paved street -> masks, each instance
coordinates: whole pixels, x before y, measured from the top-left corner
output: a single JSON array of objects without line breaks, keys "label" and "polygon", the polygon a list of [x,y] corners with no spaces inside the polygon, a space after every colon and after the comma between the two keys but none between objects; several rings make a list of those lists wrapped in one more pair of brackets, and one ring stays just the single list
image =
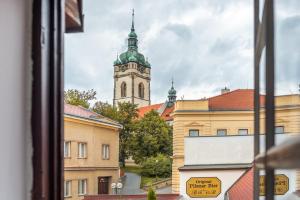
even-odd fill
[{"label": "paved street", "polygon": [[141,177],[138,175],[134,173],[127,172],[125,173],[126,177],[124,183],[124,187],[122,193],[123,194],[140,194],[144,193],[144,191],[140,189],[140,187]]},{"label": "paved street", "polygon": [[[141,177],[138,175],[134,173],[127,172],[126,175],[126,177],[124,183],[124,187],[122,193],[123,194],[143,194],[148,193],[140,188]],[[171,192],[171,186],[156,190],[156,193],[161,194],[170,194]]]}]

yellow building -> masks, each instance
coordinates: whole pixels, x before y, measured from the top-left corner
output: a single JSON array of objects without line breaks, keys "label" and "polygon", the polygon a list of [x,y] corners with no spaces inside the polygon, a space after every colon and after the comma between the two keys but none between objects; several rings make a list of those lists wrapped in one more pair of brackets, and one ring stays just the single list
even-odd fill
[{"label": "yellow building", "polygon": [[80,106],[74,106],[66,104],[65,106],[64,125],[65,140],[64,145],[64,178],[65,188],[64,193],[65,199],[76,200],[83,199],[83,196],[87,194],[91,195],[96,194],[107,194],[111,193],[111,188],[110,186],[112,182],[117,182],[119,178],[119,131],[121,125],[107,118],[103,117]]},{"label": "yellow building", "polygon": [[[254,119],[253,102],[254,90],[244,89],[240,89],[231,92],[224,89],[220,95],[206,99],[196,100],[178,100],[175,105],[175,109],[173,113],[174,120],[173,125],[173,155],[172,178],[172,193],[183,193],[181,186],[180,178],[181,177],[180,170],[195,170],[204,169],[205,166],[195,167],[195,163],[197,159],[197,155],[200,151],[204,151],[208,149],[201,149],[201,145],[208,146],[207,143],[219,140],[222,136],[245,135],[253,134],[254,130]],[[288,135],[300,134],[300,118],[299,114],[300,108],[300,95],[276,96],[276,133],[289,133]],[[261,133],[264,133],[264,126],[263,121],[264,117],[264,95],[260,100],[262,105],[261,114]],[[253,160],[253,154],[248,156],[251,160],[248,159],[240,169],[246,169]],[[225,139],[224,143],[230,143],[229,139],[238,141],[238,137],[222,137]],[[246,143],[251,144],[253,137],[248,137]],[[210,155],[206,155],[207,163],[212,164],[217,163],[209,163]],[[187,154],[194,158],[187,161],[186,158]],[[186,145],[196,145],[197,147],[184,146]],[[206,166],[208,171],[213,166]],[[187,153],[187,149],[195,149]],[[212,152],[212,156],[216,157],[216,153]],[[198,160],[205,160],[203,156]],[[192,162],[192,166],[185,166]],[[216,151],[212,146],[211,151]],[[224,147],[220,146],[221,152]],[[253,152],[250,148],[248,152]],[[222,167],[235,167],[233,166],[227,166]],[[220,144],[224,141],[220,140]],[[203,143],[204,139],[206,143]],[[235,155],[230,156],[235,157]]]}]

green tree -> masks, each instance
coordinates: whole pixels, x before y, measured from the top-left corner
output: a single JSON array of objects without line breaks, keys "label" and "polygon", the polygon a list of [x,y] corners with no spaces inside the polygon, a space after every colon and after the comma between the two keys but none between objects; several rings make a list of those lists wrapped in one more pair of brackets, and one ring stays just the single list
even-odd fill
[{"label": "green tree", "polygon": [[79,105],[85,108],[89,108],[90,106],[89,100],[90,101],[96,99],[96,91],[93,90],[93,89],[85,91],[80,91],[76,89],[70,89],[66,91],[64,91],[64,101],[69,104],[78,106]]},{"label": "green tree", "polygon": [[172,132],[171,128],[159,115],[156,111],[153,110],[148,113],[140,120],[136,124],[130,145],[131,154],[133,158],[137,164],[141,164],[147,157],[151,157],[156,156],[160,153],[166,155],[172,155]]},{"label": "green tree", "polygon": [[119,144],[120,142],[119,149],[119,160],[121,163],[122,167],[125,167],[125,161],[129,156],[129,146],[132,136],[133,131],[134,133],[135,121],[138,116],[138,111],[137,106],[138,105],[127,102],[123,102],[125,103],[118,103],[118,113],[117,120],[123,127],[120,132],[119,137]]},{"label": "green tree", "polygon": [[152,187],[150,187],[147,194],[147,200],[156,200],[157,198],[156,199],[156,194]]},{"label": "green tree", "polygon": [[142,166],[142,170],[141,174],[144,176],[151,177],[165,177],[163,178],[169,177],[171,176],[172,164],[171,158],[168,156],[161,154],[156,155],[158,156],[146,158],[147,159],[143,161]]},{"label": "green tree", "polygon": [[119,117],[118,115],[119,115],[117,108],[106,102],[107,103],[100,102],[102,101],[97,101],[94,105],[92,109],[93,109],[93,111],[104,116],[114,120],[118,121]]},{"label": "green tree", "polygon": [[138,105],[127,102],[122,102],[124,103],[119,102],[117,107],[113,107],[112,105],[98,101],[93,107],[93,111],[110,118],[120,123],[123,127],[120,131],[119,134],[119,160],[121,164],[122,167],[125,167],[125,161],[129,156],[129,146],[131,139],[131,133],[134,132],[135,122],[138,116],[138,113],[137,106]]}]

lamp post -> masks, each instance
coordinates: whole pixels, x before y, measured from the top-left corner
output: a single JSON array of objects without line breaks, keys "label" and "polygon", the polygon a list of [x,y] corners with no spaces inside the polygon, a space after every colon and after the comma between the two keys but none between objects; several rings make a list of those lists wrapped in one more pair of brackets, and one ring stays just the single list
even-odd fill
[{"label": "lamp post", "polygon": [[121,197],[121,193],[123,186],[123,185],[120,181],[120,179],[118,182],[114,183],[111,184],[111,187],[114,195],[115,193],[115,195],[119,194],[119,200]]},{"label": "lamp post", "polygon": [[156,163],[155,168],[156,181],[157,183],[157,168],[158,160],[155,160]]}]

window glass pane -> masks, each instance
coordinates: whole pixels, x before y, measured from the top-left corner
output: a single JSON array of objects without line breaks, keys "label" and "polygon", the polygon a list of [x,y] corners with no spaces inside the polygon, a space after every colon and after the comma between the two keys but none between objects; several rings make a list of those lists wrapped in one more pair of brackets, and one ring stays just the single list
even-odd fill
[{"label": "window glass pane", "polygon": [[276,126],[275,129],[275,133],[277,134],[284,133],[284,127],[282,126]]},{"label": "window glass pane", "polygon": [[217,132],[218,137],[219,136],[223,136],[227,135],[227,130],[225,129],[218,129]]},{"label": "window glass pane", "polygon": [[248,129],[239,129],[238,132],[239,135],[248,135]]},{"label": "window glass pane", "polygon": [[79,180],[78,183],[78,193],[79,195],[83,195],[87,193],[86,192],[87,180],[85,179],[83,180]]},{"label": "window glass pane", "polygon": [[65,181],[64,184],[64,196],[67,197],[71,196],[71,181]]},{"label": "window glass pane", "polygon": [[67,141],[69,142],[64,142],[64,157],[70,157],[70,148],[71,142]]},{"label": "window glass pane", "polygon": [[199,136],[199,130],[189,130],[189,136],[194,137]]},{"label": "window glass pane", "polygon": [[87,145],[86,143],[79,143],[78,146],[78,157],[80,158],[84,158],[88,155],[86,153],[87,149],[86,151]]},{"label": "window glass pane", "polygon": [[102,159],[109,159],[109,145],[102,145]]}]

